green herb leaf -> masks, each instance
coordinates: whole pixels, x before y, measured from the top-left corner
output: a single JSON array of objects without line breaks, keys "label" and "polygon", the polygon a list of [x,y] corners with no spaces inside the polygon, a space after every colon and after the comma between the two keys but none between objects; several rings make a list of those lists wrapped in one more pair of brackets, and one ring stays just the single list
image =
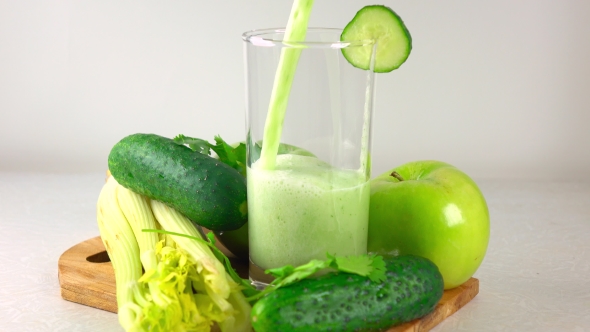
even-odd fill
[{"label": "green herb leaf", "polygon": [[382,256],[372,255],[362,255],[358,256],[335,257],[335,261],[336,267],[339,271],[356,274],[369,277],[372,281],[377,282],[385,281],[386,278],[385,273],[386,270],[385,263]]},{"label": "green herb leaf", "polygon": [[229,145],[218,135],[214,137],[216,144],[212,148],[216,153],[221,161],[226,162],[229,166],[236,164],[236,157],[233,152],[233,148]]},{"label": "green herb leaf", "polygon": [[341,272],[355,274],[367,277],[374,282],[382,282],[386,280],[385,274],[386,268],[382,256],[373,255],[345,256],[338,257],[327,254],[327,260],[313,260],[303,265],[296,267],[288,265],[278,268],[266,270],[265,273],[272,275],[275,279],[261,292],[251,297],[247,298],[248,301],[254,301],[279,288],[292,284],[309,277],[321,271],[329,269],[335,270]]},{"label": "green herb leaf", "polygon": [[330,259],[324,261],[318,260],[313,260],[303,265],[294,268],[293,266],[289,265],[285,266],[281,268],[266,270],[265,272],[273,275],[276,279],[270,284],[276,287],[282,287],[293,283],[303,279],[309,277],[318,272],[329,267],[330,267],[331,261]]},{"label": "green herb leaf", "polygon": [[208,155],[211,155],[211,150],[215,152],[220,161],[235,169],[245,177],[246,175],[246,167],[245,163],[246,159],[246,147],[244,143],[241,143],[237,146],[235,148],[225,142],[219,135],[214,137],[216,144],[212,144],[205,140],[197,138],[193,138],[180,134],[173,139],[176,144],[183,145],[188,145],[193,151]]},{"label": "green herb leaf", "polygon": [[198,152],[206,155],[210,155],[212,146],[208,141],[202,139],[189,137],[185,136],[186,135],[179,134],[172,140],[176,143],[180,145],[188,145],[189,148],[196,152]]},{"label": "green herb leaf", "polygon": [[213,232],[209,231],[206,235],[208,239],[211,244],[212,245],[214,246],[216,242],[215,236]]},{"label": "green herb leaf", "polygon": [[278,268],[265,270],[265,273],[270,274],[275,278],[265,289],[251,297],[246,299],[251,302],[259,299],[265,295],[277,289],[297,282],[311,276],[320,271],[329,268],[333,261],[334,260],[330,258],[324,261],[318,260],[313,260],[303,265],[294,268],[292,265],[288,265]]},{"label": "green herb leaf", "polygon": [[335,258],[337,267],[339,271],[356,274],[363,276],[367,276],[371,273],[373,269],[372,264],[373,260],[371,256],[365,255],[359,256],[351,256],[337,257]]},{"label": "green herb leaf", "polygon": [[246,158],[246,147],[244,143],[241,143],[237,146],[235,148],[228,144],[219,136],[215,136],[215,140],[216,144],[210,148],[219,156],[219,160],[230,166],[238,171],[244,176],[246,176],[246,168],[245,164]]},{"label": "green herb leaf", "polygon": [[372,266],[373,270],[369,273],[368,277],[374,282],[385,282],[386,280],[386,265],[384,260],[382,256],[377,255],[373,255]]}]

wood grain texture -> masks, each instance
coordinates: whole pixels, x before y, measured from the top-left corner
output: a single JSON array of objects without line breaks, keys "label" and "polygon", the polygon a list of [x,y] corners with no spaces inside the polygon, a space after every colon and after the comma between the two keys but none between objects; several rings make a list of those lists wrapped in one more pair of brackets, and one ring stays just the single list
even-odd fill
[{"label": "wood grain texture", "polygon": [[78,244],[64,252],[59,259],[58,264],[58,276],[61,289],[62,298],[70,301],[113,312],[117,312],[116,293],[114,271],[112,265],[108,259],[108,256],[104,257],[106,253],[105,248],[99,236]]},{"label": "wood grain texture", "polygon": [[[64,252],[58,262],[58,274],[62,297],[66,300],[112,312],[117,312],[115,279],[113,267],[109,260],[100,236],[98,236],[78,244]],[[471,278],[461,286],[444,292],[443,296],[434,311],[423,317],[404,324],[389,328],[386,332],[424,332],[428,331],[460,309],[475,297],[479,291],[479,279]],[[246,263],[230,258],[234,267],[242,278],[247,278],[248,268]]]}]

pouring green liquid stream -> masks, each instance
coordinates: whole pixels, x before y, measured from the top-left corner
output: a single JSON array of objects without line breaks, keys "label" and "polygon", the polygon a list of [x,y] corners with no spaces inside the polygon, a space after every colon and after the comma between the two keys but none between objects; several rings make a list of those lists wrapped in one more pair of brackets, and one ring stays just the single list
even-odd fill
[{"label": "pouring green liquid stream", "polygon": [[[279,149],[280,139],[291,87],[297,66],[301,50],[294,48],[282,48],[281,54],[275,78],[264,129],[263,144],[259,161],[260,167],[264,169],[270,170],[275,168],[276,158]],[[293,4],[287,26],[285,31],[284,40],[293,42],[302,41],[305,39],[309,18],[314,2],[313,0],[295,0]]]}]

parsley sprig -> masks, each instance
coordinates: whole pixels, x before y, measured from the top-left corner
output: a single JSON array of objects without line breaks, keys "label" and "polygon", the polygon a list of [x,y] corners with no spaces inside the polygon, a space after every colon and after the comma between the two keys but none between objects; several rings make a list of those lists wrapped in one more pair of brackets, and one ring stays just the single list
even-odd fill
[{"label": "parsley sprig", "polygon": [[234,147],[228,144],[218,135],[214,137],[215,144],[210,143],[209,141],[198,138],[193,138],[180,134],[173,138],[174,142],[180,145],[186,145],[194,151],[207,155],[211,155],[211,150],[216,154],[220,161],[235,169],[244,176],[246,176],[246,166],[244,162],[246,159],[246,147],[244,143],[240,143]]},{"label": "parsley sprig", "polygon": [[382,282],[386,280],[385,274],[386,270],[385,263],[382,256],[371,254],[352,256],[334,256],[327,254],[327,260],[312,260],[306,264],[295,267],[288,265],[278,268],[266,270],[265,273],[270,274],[275,278],[266,288],[259,293],[248,298],[248,301],[256,300],[277,289],[297,282],[301,280],[309,277],[323,270],[330,271],[336,271],[346,273],[357,274],[361,276],[367,277],[374,282]]}]

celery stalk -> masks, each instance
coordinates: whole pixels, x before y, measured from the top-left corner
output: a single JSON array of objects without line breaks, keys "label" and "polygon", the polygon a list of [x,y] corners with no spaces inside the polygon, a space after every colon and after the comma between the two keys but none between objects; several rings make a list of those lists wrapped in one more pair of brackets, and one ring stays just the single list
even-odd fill
[{"label": "celery stalk", "polygon": [[[282,48],[280,58],[274,81],[270,102],[264,129],[263,144],[259,161],[263,169],[274,169],[286,110],[293,80],[301,51],[301,49],[293,48]],[[293,4],[284,36],[286,42],[290,41],[294,42],[306,40],[305,39],[309,19],[314,0],[295,0]]]},{"label": "celery stalk", "polygon": [[[223,332],[250,332],[251,326],[249,318],[251,307],[238,285],[225,270],[206,243],[179,236],[165,236],[161,241],[156,232],[144,232],[145,229],[162,229],[201,238],[200,234],[187,218],[162,203],[150,200],[119,185],[111,176],[101,191],[97,205],[97,219],[101,235],[115,271],[119,323],[127,331],[210,331],[212,324],[217,323]],[[145,271],[142,276],[142,264]]]},{"label": "celery stalk", "polygon": [[116,290],[117,304],[120,312],[124,304],[132,301],[133,295],[133,284],[141,277],[142,269],[139,254],[139,248],[132,229],[120,208],[117,201],[116,192],[119,186],[111,176],[103,187],[100,193],[97,204],[97,220],[102,240],[104,244],[114,269],[116,282]]},{"label": "celery stalk", "polygon": [[[173,240],[197,261],[201,265],[206,275],[205,279],[210,288],[209,289],[214,294],[220,296],[220,300],[228,297],[230,292],[230,287],[225,281],[225,270],[222,264],[215,257],[208,246],[185,237],[177,237]],[[200,237],[200,235],[191,221],[177,211],[158,201],[151,200],[150,204],[156,218],[165,230],[188,235],[196,237]],[[226,304],[222,301],[219,302],[220,307],[225,308]]]},{"label": "celery stalk", "polygon": [[[251,308],[237,283],[236,284],[226,272],[222,264],[217,260],[208,246],[200,242],[192,240],[188,237],[173,237],[178,246],[188,253],[197,263],[198,267],[202,268],[201,274],[204,279],[205,289],[208,296],[217,307],[226,317],[219,325],[222,331],[232,332],[237,331],[250,331],[250,325],[249,317]],[[166,231],[184,234],[196,237],[201,236],[190,220],[189,220],[177,211],[160,202],[152,200],[151,206],[155,216],[158,221]]]},{"label": "celery stalk", "polygon": [[156,229],[157,225],[156,220],[152,212],[147,198],[136,193],[122,186],[118,186],[116,193],[117,195],[117,200],[121,209],[129,223],[140,248],[140,254],[148,250],[153,250],[159,240],[157,233],[142,232],[142,229]]}]

